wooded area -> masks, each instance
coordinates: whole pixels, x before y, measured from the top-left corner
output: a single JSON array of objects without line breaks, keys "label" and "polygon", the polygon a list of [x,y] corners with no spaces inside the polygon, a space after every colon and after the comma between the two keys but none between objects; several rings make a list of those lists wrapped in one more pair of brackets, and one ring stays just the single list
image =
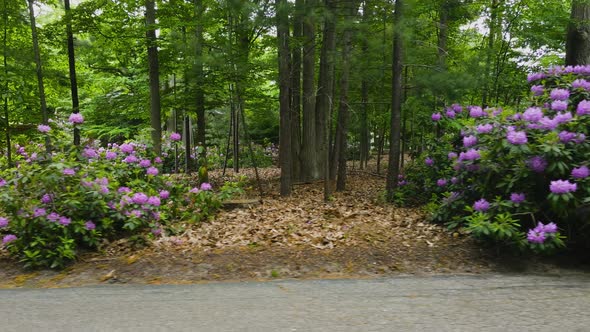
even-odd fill
[{"label": "wooded area", "polygon": [[[224,152],[228,129],[234,146],[246,146],[250,138],[257,144],[280,143],[280,166],[283,171],[281,193],[288,196],[292,183],[325,179],[326,200],[332,191],[345,189],[347,160],[357,159],[362,170],[371,156],[388,149],[387,191],[391,194],[396,186],[401,164],[407,154],[415,155],[428,148],[424,143],[441,132],[432,131],[429,114],[452,103],[492,105],[520,105],[528,90],[521,77],[532,70],[561,62],[567,48],[566,64],[588,64],[588,25],[589,7],[586,1],[513,1],[433,0],[429,1],[345,0],[277,0],[237,1],[179,0],[157,1],[98,0],[75,1],[72,9],[69,1],[3,1],[4,131],[3,149],[10,160],[11,136],[26,134],[33,123],[47,123],[49,118],[80,112],[86,117],[85,135],[103,142],[124,141],[150,128],[153,150],[160,155],[162,130],[183,132],[185,117],[194,118],[192,142],[198,146],[198,165],[206,166],[207,148],[212,146],[220,158]],[[232,159],[247,159],[248,152],[235,148]],[[77,127],[73,144],[81,144]]]}]

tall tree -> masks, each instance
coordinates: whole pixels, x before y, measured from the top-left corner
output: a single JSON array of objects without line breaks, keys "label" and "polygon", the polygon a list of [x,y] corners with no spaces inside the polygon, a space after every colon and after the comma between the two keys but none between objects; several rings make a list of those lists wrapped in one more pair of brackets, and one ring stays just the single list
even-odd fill
[{"label": "tall tree", "polygon": [[301,180],[301,170],[302,166],[301,159],[301,78],[302,56],[301,40],[303,36],[303,20],[304,0],[295,0],[295,10],[293,16],[293,39],[290,40],[292,50],[291,69],[291,82],[290,86],[291,90],[291,140],[293,164],[293,179]]},{"label": "tall tree", "polygon": [[349,103],[348,99],[349,91],[350,63],[352,43],[353,19],[358,10],[356,0],[345,0],[343,3],[343,10],[345,18],[345,27],[342,38],[341,67],[341,73],[339,83],[339,104],[336,131],[335,146],[333,154],[333,168],[337,166],[337,177],[336,190],[341,191],[345,190],[346,183],[348,135],[349,119]]},{"label": "tall tree", "polygon": [[[31,31],[32,35],[32,40],[34,56],[36,67],[36,72],[38,84],[39,96],[41,110],[43,122],[44,124],[48,124],[48,115],[46,99],[43,75],[41,58],[38,37],[36,26],[36,21],[34,11],[34,0],[28,0],[29,15]],[[48,135],[46,141],[46,148],[48,152],[50,150]]]},{"label": "tall tree", "polygon": [[393,25],[394,23],[393,46],[392,73],[392,98],[390,131],[389,157],[386,187],[388,199],[393,199],[394,191],[397,187],[400,170],[400,152],[401,110],[402,88],[402,73],[403,67],[402,63],[403,49],[402,27],[403,13],[403,0],[396,0],[394,10]]},{"label": "tall tree", "polygon": [[8,100],[9,83],[8,78],[9,71],[8,68],[8,15],[7,0],[3,0],[3,21],[4,25],[3,30],[3,63],[5,79],[4,86],[3,104],[4,108],[5,131],[6,145],[6,154],[8,165],[11,166],[12,162],[11,140],[9,115]]},{"label": "tall tree", "polygon": [[279,78],[280,120],[280,143],[279,147],[281,174],[281,181],[280,192],[282,196],[289,196],[291,193],[292,167],[291,134],[291,126],[290,121],[291,113],[289,95],[290,76],[289,69],[290,56],[289,43],[289,28],[287,0],[275,0],[277,17],[277,34],[278,46],[279,68]]},{"label": "tall tree", "polygon": [[159,84],[159,65],[157,43],[155,23],[156,25],[156,15],[155,4],[153,0],[145,0],[146,33],[147,45],[150,94],[150,120],[152,132],[151,133],[152,140],[154,147],[154,151],[157,155],[161,155],[161,134],[162,136],[161,119],[160,90]]},{"label": "tall tree", "polygon": [[[66,26],[67,40],[68,58],[69,68],[70,84],[72,103],[72,113],[79,113],[79,103],[78,88],[76,72],[75,57],[74,42],[72,28],[72,16],[69,0],[64,0],[65,13],[66,17]],[[80,145],[80,131],[78,127],[74,127],[74,145]]]},{"label": "tall tree", "polygon": [[195,97],[197,118],[197,144],[202,148],[199,156],[201,168],[199,171],[200,178],[200,182],[208,182],[208,174],[206,158],[207,154],[206,129],[206,121],[205,90],[204,88],[205,80],[203,56],[204,36],[204,31],[203,14],[205,10],[205,6],[203,4],[203,0],[194,0],[194,7],[196,24],[195,33],[195,63],[196,85]]},{"label": "tall tree", "polygon": [[302,112],[303,116],[302,127],[302,147],[301,156],[302,162],[303,180],[307,181],[321,177],[318,162],[320,157],[316,152],[317,147],[316,132],[316,111],[315,107],[316,93],[315,86],[316,30],[315,7],[318,0],[305,0],[305,14],[303,24],[303,46],[302,89],[303,95]]},{"label": "tall tree", "polygon": [[583,65],[590,64],[590,0],[573,0],[571,8],[571,20],[568,26],[568,29],[566,41],[566,65]]}]

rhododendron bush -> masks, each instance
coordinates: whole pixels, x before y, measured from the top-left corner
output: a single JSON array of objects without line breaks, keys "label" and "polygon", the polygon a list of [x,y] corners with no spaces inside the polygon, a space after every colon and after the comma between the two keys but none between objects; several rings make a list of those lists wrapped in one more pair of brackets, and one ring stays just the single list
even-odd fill
[{"label": "rhododendron bush", "polygon": [[462,227],[476,237],[493,240],[539,251],[549,251],[564,246],[565,234],[569,243],[590,244],[590,218],[583,213],[590,202],[590,143],[587,137],[590,129],[590,66],[573,67],[554,67],[542,72],[529,75],[528,80],[531,86],[530,103],[521,109],[482,108],[478,106],[453,105],[443,112],[433,114],[432,121],[444,131],[442,138],[404,171],[405,176],[400,183],[399,194],[407,196],[417,192],[431,197],[428,208],[434,221],[447,223],[451,227]]},{"label": "rhododendron bush", "polygon": [[[12,167],[4,167],[0,174],[0,248],[8,251],[28,266],[35,267],[61,267],[75,259],[81,248],[95,249],[104,239],[126,236],[139,240],[169,232],[179,227],[171,227],[173,222],[199,221],[208,218],[219,206],[228,191],[214,192],[210,183],[203,183],[193,188],[161,172],[162,160],[158,157],[150,154],[150,149],[144,144],[130,142],[99,147],[89,140],[84,140],[79,147],[72,145],[71,133],[74,126],[83,126],[83,116],[79,114],[70,117],[68,122],[52,122],[48,125],[39,125],[37,142],[15,146],[15,156]],[[47,153],[45,138],[50,138],[51,153]]]}]

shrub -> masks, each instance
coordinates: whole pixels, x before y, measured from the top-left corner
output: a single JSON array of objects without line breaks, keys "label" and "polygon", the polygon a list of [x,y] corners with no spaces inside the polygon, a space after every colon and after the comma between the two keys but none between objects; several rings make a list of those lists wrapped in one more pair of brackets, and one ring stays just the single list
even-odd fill
[{"label": "shrub", "polygon": [[462,107],[454,104],[443,113],[433,116],[432,120],[444,129],[443,143],[426,153],[411,166],[419,171],[412,175],[414,188],[423,191],[423,196],[433,195],[429,207],[434,221],[447,223],[451,227],[463,226],[476,237],[540,251],[551,251],[564,245],[562,233],[572,234],[570,240],[587,244],[590,238],[588,218],[577,218],[580,208],[590,203],[589,166],[590,144],[586,138],[590,127],[590,82],[586,81],[590,74],[590,66],[577,67],[554,67],[540,73],[529,75],[532,93],[530,107],[520,110],[493,108],[483,109],[477,106]]},{"label": "shrub", "polygon": [[0,174],[0,234],[3,246],[28,267],[43,267],[60,268],[75,259],[81,248],[94,249],[106,238],[129,236],[137,237],[156,236],[163,232],[176,220],[196,221],[205,220],[220,207],[224,193],[214,193],[209,183],[203,183],[197,192],[161,172],[161,159],[151,154],[147,145],[134,142],[99,147],[87,140],[79,147],[70,144],[72,127],[82,125],[83,119],[76,117],[68,123],[52,122],[50,126],[39,125],[40,141],[50,137],[51,153],[47,153],[45,143],[32,142],[24,146],[16,145],[15,165],[2,170]]}]

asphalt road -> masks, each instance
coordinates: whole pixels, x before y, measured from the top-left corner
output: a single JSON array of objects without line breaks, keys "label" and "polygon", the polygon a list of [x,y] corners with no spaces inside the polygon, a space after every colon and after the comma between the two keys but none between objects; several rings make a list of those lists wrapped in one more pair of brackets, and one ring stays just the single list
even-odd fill
[{"label": "asphalt road", "polygon": [[590,274],[580,274],[558,276],[510,275],[468,276],[401,277],[371,280],[335,280],[217,283],[174,286],[106,286],[60,289],[28,289],[0,290],[0,331],[504,331],[590,331]]}]

